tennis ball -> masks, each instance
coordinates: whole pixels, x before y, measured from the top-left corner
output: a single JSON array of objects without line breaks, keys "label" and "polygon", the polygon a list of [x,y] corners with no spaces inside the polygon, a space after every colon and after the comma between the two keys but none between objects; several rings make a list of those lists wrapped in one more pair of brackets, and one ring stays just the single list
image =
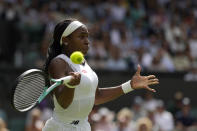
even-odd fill
[{"label": "tennis ball", "polygon": [[74,51],[76,52],[73,52],[70,56],[71,61],[76,64],[80,64],[84,61],[84,57],[83,53],[79,51]]}]

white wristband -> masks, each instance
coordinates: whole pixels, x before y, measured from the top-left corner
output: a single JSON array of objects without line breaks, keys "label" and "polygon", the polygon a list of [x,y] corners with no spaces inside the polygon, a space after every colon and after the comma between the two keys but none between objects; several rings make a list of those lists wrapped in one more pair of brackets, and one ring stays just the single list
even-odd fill
[{"label": "white wristband", "polygon": [[130,81],[132,80],[130,80],[126,82],[121,85],[123,92],[126,94],[134,90],[131,86]]},{"label": "white wristband", "polygon": [[77,86],[72,86],[70,85],[66,82],[62,83],[69,88],[75,88]]}]

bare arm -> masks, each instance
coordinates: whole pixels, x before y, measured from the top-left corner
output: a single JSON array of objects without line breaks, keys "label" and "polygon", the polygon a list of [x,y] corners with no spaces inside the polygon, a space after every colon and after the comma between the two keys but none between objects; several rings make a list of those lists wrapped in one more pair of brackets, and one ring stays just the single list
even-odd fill
[{"label": "bare arm", "polygon": [[116,86],[118,87],[103,88],[97,88],[96,92],[95,101],[95,105],[97,105],[105,103],[113,100],[123,95],[124,94],[122,90],[121,86]]},{"label": "bare arm", "polygon": [[[130,85],[132,89],[146,89],[153,92],[157,92],[155,90],[150,88],[149,85],[159,84],[159,80],[153,75],[145,76],[141,76],[140,74],[141,68],[138,64],[138,68],[137,71],[133,77],[131,78]],[[121,85],[116,87],[102,88],[97,88],[95,99],[95,105],[97,105],[105,103],[113,100],[123,95],[124,93],[122,89],[122,87]]]},{"label": "bare arm", "polygon": [[[52,60],[49,66],[49,73],[51,78],[57,79],[63,77],[68,76],[71,71],[72,73],[72,70],[67,63],[62,60],[58,58]],[[71,103],[73,99],[74,95],[74,88],[69,88],[64,85],[60,85],[60,86],[54,89],[53,93],[54,93],[57,100],[57,101],[62,108],[66,109]],[[75,78],[70,81],[69,85],[75,85],[79,84],[80,80],[80,74],[72,74],[74,73],[70,74]]]}]

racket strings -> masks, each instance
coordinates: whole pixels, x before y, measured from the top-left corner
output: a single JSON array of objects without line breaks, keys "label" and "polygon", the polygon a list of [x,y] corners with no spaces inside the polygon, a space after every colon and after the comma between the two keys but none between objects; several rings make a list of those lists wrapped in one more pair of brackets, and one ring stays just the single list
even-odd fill
[{"label": "racket strings", "polygon": [[[16,97],[14,97],[18,100],[14,102],[16,103],[15,104],[17,108],[21,109],[26,108],[32,105],[36,104],[36,102],[38,98],[38,97],[42,92],[41,90],[39,93],[39,90],[31,90],[31,93],[30,91],[26,91],[29,89],[26,89],[31,87],[26,86],[28,87],[25,89],[24,89],[25,91],[21,91],[21,90],[17,92],[21,92],[20,95],[16,95]],[[37,87],[39,87],[38,85]]]},{"label": "racket strings", "polygon": [[38,99],[42,93],[44,89],[45,85],[45,80],[44,76],[38,73],[34,74],[28,75],[24,77],[23,78],[23,79],[19,82],[15,91],[14,98],[14,104],[16,108],[17,109],[21,111],[26,110],[30,108],[35,105]]}]

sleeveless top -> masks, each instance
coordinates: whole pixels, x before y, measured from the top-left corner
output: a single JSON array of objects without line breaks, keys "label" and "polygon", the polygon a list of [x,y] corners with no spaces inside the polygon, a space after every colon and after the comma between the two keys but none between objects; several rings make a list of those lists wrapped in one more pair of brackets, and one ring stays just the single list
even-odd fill
[{"label": "sleeveless top", "polygon": [[64,122],[69,122],[75,120],[80,120],[87,119],[88,116],[92,109],[94,105],[96,88],[97,88],[98,84],[98,78],[95,72],[91,69],[87,63],[84,64],[86,65],[74,64],[66,55],[62,54],[61,54],[56,57],[56,58],[60,58],[70,65],[69,66],[73,69],[72,70],[75,72],[80,72],[81,76],[81,79],[79,85],[76,86],[72,103],[65,109],[62,108],[58,103],[56,99],[55,95],[53,96],[54,102],[54,108],[53,117],[58,120]]}]

